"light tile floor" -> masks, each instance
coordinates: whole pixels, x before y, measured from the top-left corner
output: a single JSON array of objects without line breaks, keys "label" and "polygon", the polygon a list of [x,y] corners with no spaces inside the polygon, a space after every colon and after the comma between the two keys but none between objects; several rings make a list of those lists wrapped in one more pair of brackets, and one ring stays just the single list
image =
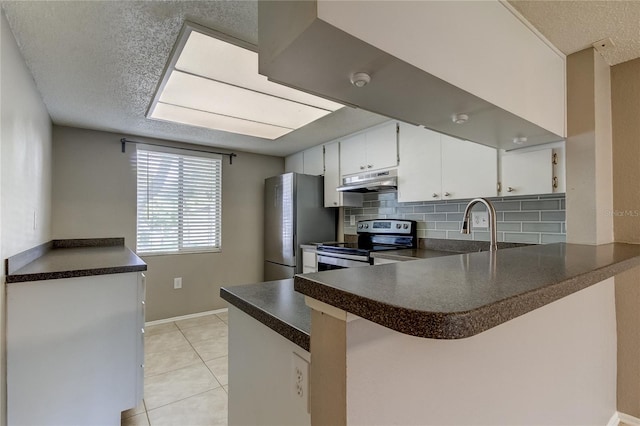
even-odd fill
[{"label": "light tile floor", "polygon": [[148,327],[145,330],[145,378],[144,399],[140,406],[122,413],[122,426],[162,426],[166,425],[193,426],[227,425],[228,341],[227,312]]}]

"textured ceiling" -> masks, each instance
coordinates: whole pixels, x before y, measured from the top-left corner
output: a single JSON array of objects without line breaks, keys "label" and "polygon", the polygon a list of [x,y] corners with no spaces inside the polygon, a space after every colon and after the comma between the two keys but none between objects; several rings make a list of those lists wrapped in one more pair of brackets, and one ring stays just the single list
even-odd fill
[{"label": "textured ceiling", "polygon": [[[57,124],[110,131],[127,135],[153,137],[275,155],[285,155],[385,121],[385,117],[346,107],[275,141],[146,119],[145,114],[183,22],[188,20],[257,45],[257,1],[2,1],[2,7],[53,121]],[[557,47],[566,54],[581,50],[604,38],[611,37],[616,46],[602,54],[611,65],[640,57],[640,1],[532,1],[510,0],[511,4]]]},{"label": "textured ceiling", "polygon": [[347,107],[274,141],[229,133],[146,119],[145,115],[178,34],[185,19],[257,45],[257,1],[8,1],[2,3],[2,7],[51,117],[55,124],[110,131],[129,136],[134,135],[181,141],[273,155],[285,155],[353,132],[387,120],[381,116]]},{"label": "textured ceiling", "polygon": [[640,57],[640,1],[636,0],[628,1],[608,0],[604,1],[539,1],[509,0],[509,2],[553,44],[564,53],[568,55],[592,46],[592,44],[603,39],[611,38],[616,46],[601,53],[609,64],[613,65]]}]

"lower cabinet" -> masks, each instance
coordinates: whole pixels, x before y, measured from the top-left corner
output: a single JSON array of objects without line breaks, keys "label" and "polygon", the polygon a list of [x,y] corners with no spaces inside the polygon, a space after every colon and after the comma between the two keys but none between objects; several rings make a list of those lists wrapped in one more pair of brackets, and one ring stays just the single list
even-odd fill
[{"label": "lower cabinet", "polygon": [[381,258],[374,258],[374,265],[378,265],[387,264],[396,263],[400,262],[398,260],[394,260]]},{"label": "lower cabinet", "polygon": [[121,411],[135,407],[142,400],[144,369],[143,342],[145,283],[142,273],[127,273],[7,284],[7,419],[9,425],[60,425],[72,423],[86,425],[120,425]]},{"label": "lower cabinet", "polygon": [[303,257],[303,273],[308,273],[317,272],[317,255],[315,250],[303,249],[302,253]]}]

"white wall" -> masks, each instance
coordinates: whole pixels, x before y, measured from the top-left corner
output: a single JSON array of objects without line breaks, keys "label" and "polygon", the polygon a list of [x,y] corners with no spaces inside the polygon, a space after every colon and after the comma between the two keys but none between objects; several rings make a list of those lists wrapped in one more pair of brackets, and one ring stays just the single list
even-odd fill
[{"label": "white wall", "polygon": [[[6,258],[50,240],[51,186],[51,121],[34,82],[32,76],[23,59],[3,13],[0,18],[0,159],[0,260]],[[3,425],[6,421],[6,385],[5,334],[4,265],[0,274],[0,328],[2,335],[0,340],[1,372],[0,400],[2,405],[2,414],[0,418]]]},{"label": "white wall", "polygon": [[303,426],[312,424],[306,402],[294,393],[294,353],[308,363],[310,359],[309,353],[234,306],[229,306],[229,322],[231,333],[229,337],[229,425],[234,426],[256,425]]},{"label": "white wall", "polygon": [[472,337],[458,340],[437,340],[414,337],[398,333],[363,319],[347,322],[347,390],[348,424],[353,425],[582,425],[605,425],[616,411],[616,324],[613,279],[609,279]]},{"label": "white wall", "polygon": [[[222,231],[222,251],[217,253],[187,254],[143,257],[148,264],[146,318],[150,321],[226,307],[227,303],[219,297],[219,287],[263,281],[263,206],[264,178],[283,173],[284,162],[283,158],[246,153],[238,153],[231,166],[226,156],[223,160]],[[125,135],[91,130],[54,126],[53,137],[53,238],[124,237],[127,246],[135,250],[136,238],[136,191],[135,146],[129,144],[125,154],[121,153],[120,139]],[[173,277],[183,277],[183,289],[173,289]],[[171,142],[128,136],[130,139],[155,143],[171,144]]]}]

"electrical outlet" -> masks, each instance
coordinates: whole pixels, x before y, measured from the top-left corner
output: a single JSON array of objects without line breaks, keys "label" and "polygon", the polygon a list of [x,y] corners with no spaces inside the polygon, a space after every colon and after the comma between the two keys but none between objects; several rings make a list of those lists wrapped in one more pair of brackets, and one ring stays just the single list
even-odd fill
[{"label": "electrical outlet", "polygon": [[350,225],[352,226],[356,225],[355,215],[350,215]]},{"label": "electrical outlet", "polygon": [[487,228],[488,226],[488,212],[486,211],[481,211],[477,212],[472,212],[472,227],[475,228]]},{"label": "electrical outlet", "polygon": [[309,363],[304,359],[294,352],[292,355],[292,392],[295,399],[301,401],[301,407],[305,409],[308,413],[308,394],[309,388],[308,383],[309,367]]},{"label": "electrical outlet", "polygon": [[178,278],[174,278],[174,289],[181,289],[182,287],[182,277],[176,277]]}]

